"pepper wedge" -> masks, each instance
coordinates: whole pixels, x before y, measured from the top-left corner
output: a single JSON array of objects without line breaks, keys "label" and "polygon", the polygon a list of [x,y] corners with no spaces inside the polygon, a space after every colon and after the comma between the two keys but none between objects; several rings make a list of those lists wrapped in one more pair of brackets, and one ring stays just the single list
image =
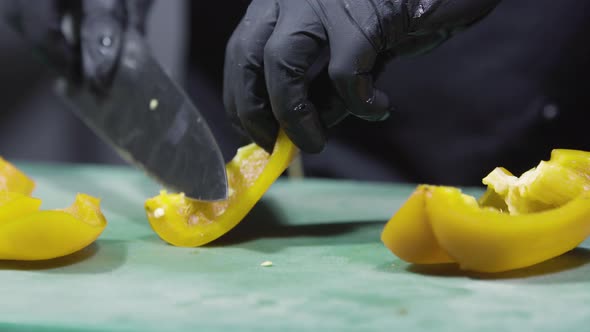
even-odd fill
[{"label": "pepper wedge", "polygon": [[34,189],[35,185],[34,181],[21,171],[12,164],[1,157],[0,158],[0,191],[6,191],[15,192],[27,195],[31,195]]},{"label": "pepper wedge", "polygon": [[106,226],[107,222],[100,210],[98,198],[83,194],[78,194],[73,204],[68,209],[37,211],[9,220],[5,220],[0,223],[0,259],[11,260],[46,260],[68,255],[83,249],[96,240]]},{"label": "pepper wedge", "polygon": [[445,263],[454,261],[448,255],[440,246],[434,235],[425,207],[427,198],[426,195],[430,190],[428,186],[420,184],[398,211],[392,220],[386,224],[381,235],[381,239],[386,246],[400,258],[407,261],[418,264],[424,264]]},{"label": "pepper wedge", "polygon": [[193,200],[186,197],[181,193],[169,194],[163,190],[159,195],[146,200],[145,207],[147,217],[152,228],[161,239],[175,246],[186,247],[202,246],[215,240],[231,230],[243,219],[280,175],[285,171],[297,153],[297,149],[289,139],[285,133],[281,131],[279,135],[271,156],[261,148],[253,144],[240,148],[235,156],[226,166],[228,181],[230,188],[228,200],[216,202],[202,202]]},{"label": "pepper wedge", "polygon": [[460,189],[452,187],[420,185],[407,202],[387,223],[382,234],[382,241],[392,252],[408,262],[421,264],[446,262],[439,254],[444,253],[464,269],[486,272],[498,272],[530,266],[560,255],[576,247],[590,235],[590,156],[590,152],[564,149],[553,149],[549,161],[542,161],[535,167],[517,177],[502,167],[497,167],[481,181],[487,186],[486,192],[479,199],[463,194]]},{"label": "pepper wedge", "polygon": [[103,231],[106,226],[106,220],[100,210],[100,203],[98,199],[85,194],[78,194],[73,204],[66,209],[40,211],[42,200],[30,196],[35,186],[34,181],[6,160],[0,158],[0,259],[7,260],[42,260],[51,259],[71,254],[91,244]]},{"label": "pepper wedge", "polygon": [[[440,252],[445,253],[463,269],[481,272],[501,272],[530,266],[558,256],[576,247],[590,235],[590,193],[585,193],[560,207],[540,212],[516,215],[511,215],[490,207],[481,207],[474,197],[464,194],[458,188],[439,186],[420,186],[416,194],[423,196],[424,204],[414,206],[415,212],[401,212],[404,207],[390,219],[385,229],[400,228],[399,224],[404,224],[411,230],[391,236],[389,232],[382,232],[382,241],[397,256],[411,263],[421,264],[430,263],[444,263],[449,261],[440,258]],[[427,228],[432,235],[406,236],[408,234],[417,234]],[[422,219],[406,218],[422,214]],[[427,255],[419,248],[430,248]],[[407,247],[418,248],[408,254]]]},{"label": "pepper wedge", "polygon": [[433,189],[426,207],[437,242],[464,269],[485,272],[498,272],[527,267],[561,255],[575,248],[590,235],[590,195],[584,194],[560,207],[540,212],[518,215],[511,215],[492,209],[480,208],[472,197],[462,194],[458,188],[437,187]]},{"label": "pepper wedge", "polygon": [[18,218],[37,212],[40,208],[42,203],[40,199],[35,198],[16,192],[0,191],[0,225]]}]

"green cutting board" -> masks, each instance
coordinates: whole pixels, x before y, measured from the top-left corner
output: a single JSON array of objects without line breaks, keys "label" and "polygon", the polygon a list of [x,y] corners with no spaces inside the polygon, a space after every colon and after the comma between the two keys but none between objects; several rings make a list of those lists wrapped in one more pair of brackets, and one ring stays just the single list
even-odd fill
[{"label": "green cutting board", "polygon": [[[38,181],[35,196],[43,198],[45,208],[63,207],[71,203],[76,192],[85,192],[102,198],[102,208],[110,224],[97,242],[78,254],[48,262],[0,262],[0,331],[304,331],[494,331],[590,331],[590,250],[581,248],[532,268],[493,276],[461,273],[452,265],[424,267],[410,265],[393,256],[380,242],[379,237],[384,224],[399,207],[412,190],[413,186],[320,180],[278,181],[251,214],[233,231],[211,246],[199,248],[176,248],[162,242],[150,228],[143,211],[143,200],[156,194],[160,188],[138,171],[124,167],[25,164],[21,167]],[[272,267],[261,267],[263,261],[273,261]]]}]

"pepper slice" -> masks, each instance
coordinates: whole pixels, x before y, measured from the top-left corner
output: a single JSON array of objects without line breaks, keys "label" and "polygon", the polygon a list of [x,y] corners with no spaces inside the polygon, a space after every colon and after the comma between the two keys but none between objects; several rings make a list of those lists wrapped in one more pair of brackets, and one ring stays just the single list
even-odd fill
[{"label": "pepper slice", "polygon": [[51,259],[67,255],[82,249],[95,241],[105,228],[107,223],[100,209],[100,202],[97,198],[84,194],[78,194],[73,204],[66,209],[40,211],[41,200],[30,196],[34,188],[35,182],[6,160],[0,158],[0,259],[9,260],[42,260]]},{"label": "pepper slice", "polygon": [[[84,194],[78,194],[73,204],[68,208],[57,210],[50,210],[33,212],[10,220],[5,220],[0,223],[0,259],[15,260],[46,260],[68,255],[83,249],[96,240],[106,226],[107,222],[100,210],[100,202],[97,198]],[[1,206],[0,211],[5,207]]]},{"label": "pepper slice", "polygon": [[511,215],[487,208],[480,208],[473,197],[463,194],[456,188],[434,187],[426,207],[432,228],[438,243],[463,269],[485,272],[498,272],[527,267],[561,255],[575,248],[590,235],[590,195],[584,194],[560,207],[544,211],[518,215]]},{"label": "pepper slice", "polygon": [[428,264],[453,262],[453,260],[440,246],[434,235],[427,212],[425,208],[429,186],[423,185],[419,185],[416,189],[401,207],[393,218],[386,225],[381,235],[381,239],[388,248],[401,259],[418,264]]},{"label": "pepper slice", "polygon": [[0,225],[14,220],[15,219],[38,211],[42,203],[40,199],[35,198],[16,192],[0,191]]},{"label": "pepper slice", "polygon": [[27,195],[31,195],[34,189],[35,185],[34,181],[9,162],[4,159],[0,156],[0,191],[6,191],[15,192]]},{"label": "pepper slice", "polygon": [[239,149],[234,157],[226,166],[229,188],[229,196],[227,200],[216,202],[202,202],[190,199],[181,193],[170,194],[163,190],[158,196],[147,199],[145,205],[147,217],[152,228],[161,239],[175,246],[184,247],[192,247],[201,246],[211,242],[228,232],[242,220],[289,165],[297,153],[297,149],[289,139],[285,133],[281,131],[278,136],[277,142],[271,155],[255,144],[251,144]]},{"label": "pepper slice", "polygon": [[[395,255],[411,263],[426,264],[456,262],[463,269],[482,272],[500,272],[530,266],[558,256],[576,247],[590,235],[590,194],[586,193],[558,208],[526,214],[511,215],[489,207],[481,207],[475,197],[464,194],[458,188],[439,186],[423,186],[419,187],[405,205],[388,222],[382,234],[381,240]],[[415,203],[422,199],[422,204]]]},{"label": "pepper slice", "polygon": [[554,149],[551,154],[551,158],[547,161],[542,161],[535,167],[524,173],[518,178],[504,168],[498,167],[481,181],[488,186],[488,191],[492,191],[505,201],[508,211],[512,214],[519,214],[543,211],[561,206],[583,193],[590,190],[590,153],[584,151],[560,149]]},{"label": "pepper slice", "polygon": [[387,248],[400,258],[411,263],[424,264],[455,262],[463,269],[484,272],[500,272],[530,266],[555,257],[575,248],[590,235],[590,153],[576,150],[553,150],[550,161],[544,162],[517,178],[504,168],[496,168],[483,180],[489,187],[480,199],[462,193],[460,189],[446,186],[420,185],[401,208],[387,223],[381,235],[381,239]]}]

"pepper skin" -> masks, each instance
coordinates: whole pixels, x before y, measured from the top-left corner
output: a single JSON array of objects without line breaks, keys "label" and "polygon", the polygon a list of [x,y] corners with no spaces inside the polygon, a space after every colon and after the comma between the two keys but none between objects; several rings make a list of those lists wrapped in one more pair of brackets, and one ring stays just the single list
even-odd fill
[{"label": "pepper skin", "polygon": [[40,199],[35,198],[16,192],[0,191],[0,225],[29,214],[39,211],[42,203]]},{"label": "pepper skin", "polygon": [[1,157],[0,158],[0,191],[8,191],[21,193],[27,195],[31,195],[34,189],[35,185],[34,181],[25,174],[10,163]]},{"label": "pepper skin", "polygon": [[437,242],[430,224],[425,207],[427,197],[426,194],[430,191],[429,187],[425,185],[420,185],[416,189],[398,211],[393,219],[387,223],[382,233],[381,238],[385,245],[400,258],[413,263],[420,264],[449,263],[453,261]]}]

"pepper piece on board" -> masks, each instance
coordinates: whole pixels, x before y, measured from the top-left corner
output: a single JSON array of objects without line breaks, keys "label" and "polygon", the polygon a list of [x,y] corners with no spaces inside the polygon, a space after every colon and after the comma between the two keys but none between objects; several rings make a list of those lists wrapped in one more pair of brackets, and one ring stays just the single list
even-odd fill
[{"label": "pepper piece on board", "polygon": [[463,194],[458,188],[434,187],[426,204],[427,214],[436,239],[440,246],[464,269],[482,272],[501,272],[530,266],[561,255],[575,248],[590,235],[590,195],[585,193],[557,208],[526,214],[510,215],[491,208],[481,208],[473,197]]},{"label": "pepper piece on board", "polygon": [[[106,227],[107,222],[100,210],[98,199],[88,195],[78,194],[73,204],[68,208],[57,210],[43,210],[25,214],[15,218],[3,220],[0,224],[0,259],[11,260],[46,260],[68,255],[83,249],[96,240]],[[0,206],[0,212],[5,207]]]},{"label": "pepper piece on board", "polygon": [[[459,188],[440,186],[426,186],[422,185],[413,195],[421,195],[425,204],[413,204],[410,199],[388,222],[382,234],[382,241],[397,256],[411,263],[420,264],[455,262],[463,269],[481,272],[501,272],[530,266],[558,256],[576,247],[590,235],[590,193],[585,193],[562,206],[553,209],[525,214],[512,215],[493,208],[480,206],[475,197],[463,194]],[[449,260],[439,259],[441,252],[448,254]],[[391,233],[394,228],[397,232]]]},{"label": "pepper piece on board", "polygon": [[0,259],[7,260],[46,260],[68,255],[80,250],[94,242],[103,231],[107,223],[100,209],[100,202],[97,198],[84,194],[78,194],[74,202],[70,207],[59,210],[40,210],[42,202],[39,198],[30,197],[35,186],[33,180],[9,162],[0,157]]},{"label": "pepper piece on board", "polygon": [[381,237],[387,248],[400,258],[416,264],[445,263],[438,255],[442,252],[464,269],[482,272],[501,272],[530,266],[558,256],[575,248],[590,235],[590,153],[584,151],[557,149],[552,151],[550,160],[540,162],[538,166],[517,177],[504,168],[498,167],[482,180],[489,188],[479,199],[465,194],[458,188],[446,186],[420,185],[405,203],[387,223]]},{"label": "pepper piece on board", "polygon": [[35,185],[34,181],[8,161],[0,157],[0,191],[5,191],[16,192],[27,195],[31,195],[34,189]]},{"label": "pepper piece on board", "polygon": [[381,239],[386,246],[400,258],[413,263],[422,264],[446,263],[454,261],[448,255],[440,246],[435,237],[430,224],[425,206],[426,202],[426,196],[429,191],[429,187],[425,185],[420,185],[416,189],[398,211],[395,216],[395,219],[387,223],[381,235]]},{"label": "pepper piece on board", "polygon": [[229,196],[227,200],[216,202],[203,202],[190,199],[181,193],[170,194],[164,191],[157,196],[147,199],[145,203],[145,209],[150,225],[161,239],[175,246],[184,247],[192,247],[201,246],[211,242],[228,232],[238,224],[244,218],[281,174],[285,171],[297,153],[297,149],[282,130],[279,134],[272,154],[269,154],[255,144],[250,144],[239,149],[234,157],[226,166],[229,188]]},{"label": "pepper piece on board", "polygon": [[16,192],[0,191],[0,225],[26,215],[39,211],[42,203],[40,199],[35,198]]}]

